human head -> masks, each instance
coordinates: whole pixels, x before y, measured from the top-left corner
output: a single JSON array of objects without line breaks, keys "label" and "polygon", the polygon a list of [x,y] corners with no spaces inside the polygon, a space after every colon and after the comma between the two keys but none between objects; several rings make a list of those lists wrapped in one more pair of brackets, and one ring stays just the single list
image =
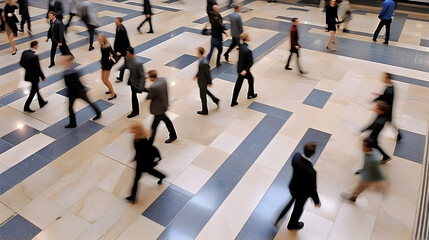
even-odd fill
[{"label": "human head", "polygon": [[197,50],[197,54],[199,58],[202,58],[204,56],[205,50],[203,47],[198,47]]},{"label": "human head", "polygon": [[54,20],[56,15],[57,14],[53,11],[51,11],[48,13],[48,17],[50,20]]},{"label": "human head", "polygon": [[304,155],[309,158],[313,156],[314,155],[316,150],[317,144],[316,142],[311,142],[307,143],[304,147]]},{"label": "human head", "polygon": [[292,21],[291,19],[293,25],[294,25],[298,26],[300,23],[299,19],[295,17],[293,19],[292,17]]},{"label": "human head", "polygon": [[241,11],[240,10],[240,5],[236,4],[234,7],[234,11],[237,12]]},{"label": "human head", "polygon": [[335,6],[336,2],[335,0],[330,0],[330,4],[331,6]]},{"label": "human head", "polygon": [[101,45],[105,45],[107,42],[107,38],[105,34],[99,34],[98,37],[98,41]]},{"label": "human head", "polygon": [[220,9],[218,5],[213,5],[213,12],[218,13],[220,12]]},{"label": "human head", "polygon": [[134,134],[134,139],[139,139],[148,138],[149,136],[148,132],[141,123],[137,122],[132,122],[130,126],[130,133]]},{"label": "human head", "polygon": [[244,42],[249,42],[250,41],[250,37],[247,33],[243,33],[240,35],[240,39]]},{"label": "human head", "polygon": [[126,56],[130,58],[134,58],[134,48],[130,47],[127,47],[126,50]]},{"label": "human head", "polygon": [[122,25],[123,19],[122,17],[117,17],[115,20],[115,25],[118,27]]},{"label": "human head", "polygon": [[389,106],[386,102],[382,101],[377,101],[375,108],[375,112],[380,115],[382,115],[388,112],[389,110],[390,112],[390,108]]},{"label": "human head", "polygon": [[38,49],[38,42],[39,41],[35,40],[30,43],[30,47],[34,49]]},{"label": "human head", "polygon": [[386,72],[385,71],[383,81],[384,83],[389,85],[392,84],[392,80],[391,79],[392,77],[390,73]]},{"label": "human head", "polygon": [[150,70],[148,73],[148,74],[150,81],[155,82],[157,78],[157,71],[155,70]]}]

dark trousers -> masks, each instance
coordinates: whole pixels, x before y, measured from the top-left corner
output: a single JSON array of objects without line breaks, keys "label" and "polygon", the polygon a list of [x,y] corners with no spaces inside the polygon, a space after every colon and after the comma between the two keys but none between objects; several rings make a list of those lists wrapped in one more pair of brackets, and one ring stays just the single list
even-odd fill
[{"label": "dark trousers", "polygon": [[383,158],[383,159],[387,159],[391,157],[385,153],[380,146],[379,147],[378,141],[376,141],[373,147],[374,148],[378,150],[380,150],[378,151],[382,154]]},{"label": "dark trousers", "polygon": [[135,88],[132,84],[130,84],[132,95],[131,93],[132,110],[131,114],[138,115],[139,113],[139,104],[137,96],[138,90],[139,89]]},{"label": "dark trousers", "polygon": [[149,23],[150,28],[149,32],[153,32],[152,24],[151,19],[151,15],[150,17],[146,17],[144,21],[142,22],[141,23],[138,27],[139,30],[147,20]]},{"label": "dark trousers", "polygon": [[[55,55],[57,50],[58,44],[59,43],[53,42],[52,43],[51,47],[50,60],[50,64],[53,65],[55,64]],[[63,45],[59,47],[62,54],[63,55],[72,55],[72,54],[69,49],[66,43],[65,42],[62,44]]]},{"label": "dark trousers", "polygon": [[26,21],[27,23],[27,27],[30,32],[31,30],[31,19],[28,11],[24,11],[22,15],[21,16],[21,28],[19,29],[23,30],[24,29],[24,25]]},{"label": "dark trousers", "polygon": [[70,12],[68,21],[66,25],[65,26],[65,31],[67,31],[68,27],[69,27],[73,17],[77,15],[74,13],[72,13]]},{"label": "dark trousers", "polygon": [[69,97],[69,120],[70,120],[69,124],[72,125],[77,125],[76,123],[76,119],[75,114],[73,109],[73,105],[76,99],[80,98],[81,99],[88,103],[94,110],[96,114],[96,115],[100,115],[101,113],[99,109],[91,102],[89,100],[86,93],[85,92],[78,95],[79,96]]},{"label": "dark trousers", "polygon": [[296,226],[301,216],[306,202],[308,198],[309,197],[293,197],[292,195],[292,199],[290,201],[282,211],[279,216],[276,222],[276,224],[284,217],[291,207],[293,203],[294,204],[294,208],[290,219],[288,225],[289,226]]},{"label": "dark trousers", "polygon": [[392,20],[392,19],[387,20],[381,19],[379,24],[375,32],[374,33],[373,38],[374,42],[377,38],[381,29],[384,27],[382,26],[386,26],[385,40],[384,43],[387,44],[388,44],[390,35],[390,27]]},{"label": "dark trousers", "polygon": [[85,23],[87,27],[89,35],[89,46],[91,47],[93,46],[94,38],[95,30],[95,26],[94,26],[90,24]]},{"label": "dark trousers", "polygon": [[216,63],[218,66],[220,63],[220,58],[223,50],[222,41],[222,40],[217,38],[211,37],[211,44],[210,51],[207,56],[208,61],[210,61],[211,57],[213,53],[214,48],[217,48],[218,52]]},{"label": "dark trousers", "polygon": [[144,170],[140,169],[137,167],[133,186],[131,192],[131,196],[134,200],[136,197],[137,190],[138,186],[138,183],[143,172],[146,172],[155,177],[162,179],[166,177],[164,174],[154,169]]},{"label": "dark trousers", "polygon": [[238,96],[242,86],[243,82],[245,78],[248,80],[248,84],[249,86],[247,96],[253,96],[254,94],[254,80],[253,76],[250,71],[247,71],[247,74],[244,76],[239,73],[234,88],[233,94],[232,103],[237,102]]},{"label": "dark trousers", "polygon": [[293,53],[296,53],[297,61],[297,65],[300,72],[301,70],[301,69],[299,61],[299,54],[298,50],[296,51],[291,51],[287,62],[286,67],[289,67],[290,63]]},{"label": "dark trousers", "polygon": [[177,135],[173,125],[171,121],[166,115],[164,112],[163,114],[157,115],[154,116],[154,119],[151,127],[152,131],[151,137],[150,137],[149,141],[152,145],[153,144],[156,133],[157,128],[161,120],[162,121],[163,121],[168,129],[170,138],[177,138]]},{"label": "dark trousers", "polygon": [[200,96],[202,104],[202,112],[208,112],[207,101],[207,95],[211,98],[214,103],[216,103],[220,100],[214,96],[207,88],[201,88],[200,86]]},{"label": "dark trousers", "polygon": [[30,107],[30,105],[35,95],[37,94],[38,102],[40,107],[41,107],[47,102],[45,102],[40,94],[39,89],[38,82],[36,83],[32,83],[32,84],[29,96],[25,103],[24,108],[25,109],[29,109]]},{"label": "dark trousers", "polygon": [[233,37],[232,40],[231,44],[227,51],[226,51],[225,55],[228,55],[234,48],[235,47],[240,45],[240,39],[235,37]]}]

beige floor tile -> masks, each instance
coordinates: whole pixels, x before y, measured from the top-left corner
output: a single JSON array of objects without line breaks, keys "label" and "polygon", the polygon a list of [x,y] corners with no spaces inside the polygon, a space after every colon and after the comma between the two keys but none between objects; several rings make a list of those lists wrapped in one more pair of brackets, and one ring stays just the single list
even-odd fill
[{"label": "beige floor tile", "polygon": [[165,228],[162,226],[143,216],[139,216],[135,221],[135,222],[130,225],[120,236],[117,240],[130,240],[134,239],[136,240],[141,239],[143,235],[145,237],[143,238],[150,240],[156,240]]},{"label": "beige floor tile", "polygon": [[48,225],[62,217],[66,211],[66,209],[52,201],[43,197],[39,197],[27,204],[21,211],[20,209],[19,214],[34,224],[41,229],[45,229]]},{"label": "beige floor tile", "polygon": [[74,215],[70,213],[67,213],[52,223],[45,229],[38,234],[34,239],[40,240],[45,239],[68,239],[72,240],[76,239],[87,229],[91,226],[89,223]]}]

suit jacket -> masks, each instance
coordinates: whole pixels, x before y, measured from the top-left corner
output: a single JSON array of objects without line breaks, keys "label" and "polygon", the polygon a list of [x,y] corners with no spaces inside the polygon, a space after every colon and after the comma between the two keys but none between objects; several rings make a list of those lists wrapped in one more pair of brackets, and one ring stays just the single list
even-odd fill
[{"label": "suit jacket", "polygon": [[237,73],[241,73],[243,71],[241,70],[246,70],[248,73],[253,63],[253,57],[252,52],[248,47],[247,43],[244,43],[240,45],[239,50],[239,58],[237,66]]},{"label": "suit jacket", "polygon": [[146,138],[142,138],[144,139],[139,139],[134,141],[134,145],[136,152],[135,156],[134,158],[137,163],[136,169],[140,171],[146,171],[152,169],[153,169],[156,164],[154,161],[157,158],[161,159],[159,152]]},{"label": "suit jacket", "polygon": [[150,110],[151,114],[155,115],[159,115],[163,114],[167,111],[168,107],[169,100],[168,99],[168,93],[166,80],[163,78],[157,78],[157,80],[152,84],[146,99],[151,99],[150,108]]},{"label": "suit jacket", "polygon": [[121,66],[119,70],[121,71],[127,69],[129,69],[130,73],[129,77],[128,84],[131,85],[138,90],[139,94],[140,93],[145,89],[145,80],[146,80],[144,71],[143,64],[139,62],[135,59],[127,58],[127,61]]},{"label": "suit jacket", "polygon": [[378,137],[383,128],[385,124],[388,119],[388,115],[384,114],[382,115],[377,115],[377,116],[373,123],[363,130],[361,131],[364,132],[370,130],[371,130],[371,132],[368,138],[369,138],[375,141],[376,142],[378,142]]},{"label": "suit jacket", "polygon": [[290,51],[293,52],[297,52],[296,46],[300,46],[298,42],[299,39],[297,27],[296,25],[292,25],[290,32],[291,47]]},{"label": "suit jacket", "polygon": [[62,21],[63,17],[63,9],[61,1],[55,0],[55,2],[53,6],[52,7],[50,3],[48,3],[48,11],[46,15],[46,18],[48,18],[48,15],[50,11],[54,11],[56,14],[56,18]]},{"label": "suit jacket", "polygon": [[211,84],[212,83],[212,79],[211,75],[210,68],[208,61],[206,58],[204,58],[200,61],[198,71],[196,75],[196,76],[198,80],[198,85],[200,88],[204,88],[207,89],[207,85]]},{"label": "suit jacket", "polygon": [[79,97],[83,95],[81,94],[86,94],[85,89],[84,87],[80,81],[80,72],[75,69],[75,66],[72,67],[64,71],[64,77],[65,83],[67,87],[67,94],[69,98],[72,97]]},{"label": "suit jacket", "polygon": [[382,101],[388,104],[390,108],[386,113],[387,121],[392,121],[392,114],[394,98],[394,86],[392,85],[389,86],[388,85],[383,93],[383,94],[374,99],[374,101]]},{"label": "suit jacket", "polygon": [[151,6],[150,1],[148,0],[144,0],[144,7],[143,14],[146,14],[144,15],[148,14],[152,15]]},{"label": "suit jacket", "polygon": [[216,0],[207,0],[207,5],[206,10],[208,14],[209,12],[213,11],[213,6],[216,5],[217,5],[217,4]]},{"label": "suit jacket", "polygon": [[213,12],[209,12],[209,20],[212,28],[211,31],[211,35],[214,39],[215,38],[222,40],[222,34],[225,32],[226,28],[224,24],[223,25],[223,20],[222,16],[218,13]]},{"label": "suit jacket", "polygon": [[28,12],[28,0],[18,0],[19,8],[19,14],[22,15],[23,15]]},{"label": "suit jacket", "polygon": [[24,80],[33,83],[38,83],[40,79],[44,79],[45,77],[41,69],[38,56],[37,56],[33,50],[29,49],[30,50],[25,50],[22,54],[20,62],[20,64],[26,71]]},{"label": "suit jacket", "polygon": [[77,8],[77,14],[81,19],[84,22],[89,25],[91,25],[97,28],[98,27],[100,26],[96,12],[96,9],[94,8],[92,3],[86,0],[82,2],[81,2]]},{"label": "suit jacket", "polygon": [[295,153],[292,159],[293,175],[289,187],[292,196],[296,198],[297,197],[307,198],[310,197],[312,198],[315,204],[320,203],[319,197],[317,191],[317,174],[313,167],[311,162],[306,159],[299,153]]},{"label": "suit jacket", "polygon": [[234,12],[229,16],[230,20],[231,28],[231,36],[235,38],[239,38],[241,33],[243,33],[243,29],[241,17],[239,13],[238,12]]},{"label": "suit jacket", "polygon": [[117,26],[116,32],[114,44],[114,51],[117,52],[121,53],[122,57],[126,55],[126,48],[130,47],[130,42],[128,37],[127,32],[124,26],[122,25],[118,27]]},{"label": "suit jacket", "polygon": [[48,39],[50,38],[52,42],[57,43],[65,43],[66,41],[64,37],[64,26],[62,22],[56,18],[55,19],[53,23],[52,22],[48,31]]}]

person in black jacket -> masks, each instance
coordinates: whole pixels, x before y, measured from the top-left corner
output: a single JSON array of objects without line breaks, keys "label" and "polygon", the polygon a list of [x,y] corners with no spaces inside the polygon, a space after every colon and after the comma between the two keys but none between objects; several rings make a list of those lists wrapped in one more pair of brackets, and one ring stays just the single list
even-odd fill
[{"label": "person in black jacket", "polygon": [[8,40],[11,45],[13,50],[12,55],[14,55],[17,53],[17,49],[15,45],[14,38],[18,36],[18,29],[16,25],[17,21],[18,23],[19,21],[14,12],[18,8],[13,0],[6,0],[6,3],[1,17],[3,22],[5,22],[5,28]]},{"label": "person in black jacket", "polygon": [[54,12],[49,12],[48,17],[49,15],[50,23],[50,27],[48,31],[48,32],[46,41],[47,43],[50,38],[52,43],[51,47],[50,60],[50,64],[48,68],[55,66],[55,56],[57,48],[58,47],[60,48],[62,55],[69,55],[73,56],[68,47],[64,36],[64,26],[62,22],[60,20],[56,19],[56,13]]},{"label": "person in black jacket", "polygon": [[137,28],[140,34],[141,33],[140,29],[147,20],[149,22],[150,30],[146,33],[154,33],[153,30],[152,26],[151,17],[153,14],[151,10],[151,5],[149,1],[150,0],[144,0],[144,7],[143,14],[144,14],[146,18],[145,19]]},{"label": "person in black jacket", "polygon": [[[126,48],[131,47],[127,32],[125,28],[122,23],[123,22],[123,18],[119,17],[117,17],[115,21],[116,28],[116,32],[114,44],[114,50],[116,53],[116,62],[118,62],[121,57],[124,57],[126,62]],[[124,75],[125,69],[120,71],[119,77],[115,78],[119,81],[123,81],[123,77]],[[124,65],[126,64],[125,62]]]},{"label": "person in black jacket", "polygon": [[219,99],[212,94],[207,88],[212,86],[212,79],[211,75],[210,68],[208,61],[204,56],[204,52],[205,52],[204,48],[200,47],[199,47],[197,51],[197,55],[200,59],[198,71],[195,77],[193,78],[198,80],[198,84],[200,91],[200,96],[202,104],[202,110],[197,112],[197,114],[206,115],[208,115],[207,99],[207,95],[212,99],[215,104],[219,107]]},{"label": "person in black jacket", "polygon": [[254,93],[254,80],[253,76],[250,71],[250,69],[253,64],[253,58],[252,51],[248,47],[247,41],[248,43],[251,39],[247,33],[244,33],[239,36],[243,42],[239,48],[239,58],[237,68],[238,77],[235,84],[232,98],[231,107],[238,105],[237,99],[243,83],[243,81],[245,78],[248,80],[249,90],[248,88],[247,99],[257,98],[257,93]]},{"label": "person in black jacket", "polygon": [[46,17],[47,19],[51,19],[49,17],[49,13],[51,12],[55,12],[55,16],[58,20],[62,22],[63,18],[63,10],[62,3],[60,1],[56,0],[50,0],[48,6],[48,11]]},{"label": "person in black jacket", "polygon": [[292,196],[291,200],[284,209],[279,216],[276,222],[276,224],[283,218],[288,211],[292,204],[295,203],[293,211],[287,227],[290,230],[298,230],[304,227],[304,223],[299,221],[303,211],[306,202],[308,198],[312,198],[313,201],[316,207],[320,207],[321,205],[317,190],[317,174],[313,167],[312,163],[310,158],[315,154],[317,145],[315,142],[309,142],[304,147],[304,154],[297,153],[293,156],[292,161],[293,174],[289,186],[290,192]]},{"label": "person in black jacket", "polygon": [[210,50],[207,56],[207,59],[209,63],[214,49],[215,48],[217,48],[218,53],[216,61],[216,66],[218,67],[221,65],[220,60],[223,49],[222,40],[222,34],[224,34],[228,36],[226,32],[224,31],[226,30],[222,17],[219,13],[219,6],[214,4],[213,8],[213,12],[209,12],[211,27],[212,25],[211,34],[211,45]]},{"label": "person in black jacket", "polygon": [[[214,11],[213,10],[213,6],[218,4],[217,3],[216,0],[207,0],[206,12],[209,19],[210,19],[210,12]],[[202,33],[204,36],[207,32],[207,27],[210,22],[210,21],[206,23],[202,31]]]},{"label": "person in black jacket", "polygon": [[95,111],[96,115],[92,120],[97,120],[101,117],[101,113],[99,109],[89,100],[86,93],[85,88],[79,80],[80,76],[80,72],[74,68],[77,66],[72,63],[74,58],[71,54],[63,57],[63,63],[66,69],[64,72],[64,76],[65,84],[67,87],[67,95],[69,99],[69,108],[68,106],[69,114],[69,124],[66,125],[65,128],[74,128],[77,126],[76,119],[73,108],[74,101],[79,98],[87,102]]},{"label": "person in black jacket", "polygon": [[148,133],[141,123],[135,122],[130,125],[130,131],[134,136],[134,146],[136,153],[134,157],[131,161],[136,161],[136,171],[133,185],[130,196],[126,197],[126,201],[135,202],[137,193],[138,183],[142,173],[146,172],[155,177],[159,178],[158,184],[162,184],[162,180],[167,176],[153,168],[158,164],[155,161],[156,159],[161,160],[161,157],[158,150],[150,143],[148,139],[149,135]]},{"label": "person in black jacket", "polygon": [[39,59],[35,52],[38,48],[38,41],[32,41],[30,44],[31,49],[24,51],[21,56],[20,65],[26,70],[24,80],[30,82],[32,84],[30,93],[25,103],[24,107],[24,111],[29,112],[34,112],[35,111],[30,109],[30,105],[35,95],[37,94],[37,97],[40,108],[42,108],[49,102],[44,100],[40,94],[38,84],[40,78],[43,81],[47,81],[40,67]]},{"label": "person in black jacket", "polygon": [[329,4],[325,6],[326,18],[327,30],[329,31],[330,35],[329,41],[326,46],[327,49],[331,51],[335,51],[333,44],[335,44],[336,24],[339,22],[338,17],[338,9],[335,0],[330,0]]},{"label": "person in black jacket", "polygon": [[32,35],[31,28],[31,20],[28,9],[28,0],[18,0],[19,8],[19,13],[21,16],[20,32],[24,32],[24,25],[26,21],[29,35]]}]

